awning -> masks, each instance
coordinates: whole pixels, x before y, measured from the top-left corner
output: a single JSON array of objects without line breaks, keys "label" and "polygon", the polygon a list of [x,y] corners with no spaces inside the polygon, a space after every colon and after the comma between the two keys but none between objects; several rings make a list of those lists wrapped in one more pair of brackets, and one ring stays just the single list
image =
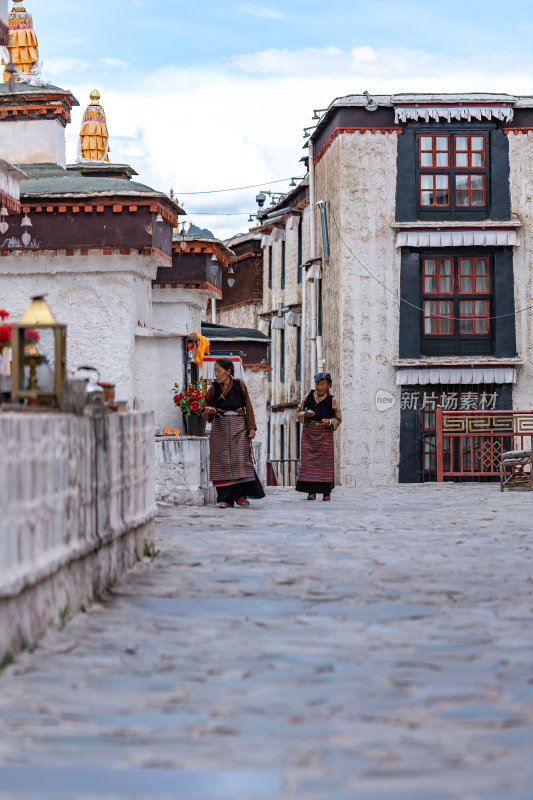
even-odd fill
[{"label": "awning", "polygon": [[496,119],[509,122],[513,120],[514,113],[512,107],[492,106],[450,106],[423,106],[395,107],[395,123],[421,119],[427,122],[431,120],[439,121],[443,119],[449,122],[453,120],[465,120],[469,121],[487,119],[487,120]]},{"label": "awning", "polygon": [[313,262],[306,272],[306,281],[312,281],[318,279],[320,279],[322,275],[321,270],[321,264],[319,260]]},{"label": "awning", "polygon": [[402,230],[397,232],[396,247],[445,247],[468,246],[520,246],[517,230],[481,230],[475,229],[451,230],[442,229],[440,230]]},{"label": "awning", "polygon": [[287,230],[295,230],[298,228],[300,220],[300,214],[290,214],[287,220],[286,227]]},{"label": "awning", "polygon": [[398,368],[396,372],[396,385],[461,384],[465,385],[478,384],[505,384],[516,383],[516,367],[498,367],[488,366],[486,367],[460,367],[416,368]]},{"label": "awning", "polygon": [[271,242],[285,241],[285,228],[279,225],[275,225],[272,231],[271,236]]},{"label": "awning", "polygon": [[233,362],[235,371],[234,377],[240,380],[244,380],[245,376],[241,355],[229,352],[218,352],[204,357],[203,365],[200,377],[207,380],[212,381],[214,380],[214,366],[216,361],[222,358],[231,360]]}]

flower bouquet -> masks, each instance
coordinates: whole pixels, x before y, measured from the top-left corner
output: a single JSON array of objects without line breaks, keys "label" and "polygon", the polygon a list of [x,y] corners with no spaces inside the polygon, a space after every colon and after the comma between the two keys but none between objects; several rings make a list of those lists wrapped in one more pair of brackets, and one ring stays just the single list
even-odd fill
[{"label": "flower bouquet", "polygon": [[203,382],[199,381],[189,385],[185,391],[180,392],[178,384],[174,384],[174,392],[176,392],[173,397],[174,403],[183,413],[188,435],[205,435],[206,422],[201,415],[205,407],[205,394],[203,390]]}]

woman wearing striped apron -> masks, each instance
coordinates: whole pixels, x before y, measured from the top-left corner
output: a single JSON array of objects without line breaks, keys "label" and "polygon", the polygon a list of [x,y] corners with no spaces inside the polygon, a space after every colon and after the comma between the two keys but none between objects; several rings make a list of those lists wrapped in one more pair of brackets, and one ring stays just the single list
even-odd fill
[{"label": "woman wearing striped apron", "polygon": [[332,381],[329,373],[322,372],[315,375],[315,390],[310,392],[297,409],[298,419],[303,426],[301,442],[301,458],[296,487],[296,491],[308,493],[307,500],[315,500],[318,493],[323,494],[323,501],[330,501],[334,483],[334,432],[342,420],[341,411],[335,398],[330,391]]},{"label": "woman wearing striped apron", "polygon": [[218,506],[222,508],[246,507],[250,505],[248,497],[262,498],[266,495],[254,469],[252,458],[252,441],[255,437],[256,429],[255,417],[248,392],[244,383],[234,378],[234,365],[230,359],[218,359],[214,365],[215,380],[206,393],[204,417],[212,423],[210,437],[210,478],[217,491]]}]

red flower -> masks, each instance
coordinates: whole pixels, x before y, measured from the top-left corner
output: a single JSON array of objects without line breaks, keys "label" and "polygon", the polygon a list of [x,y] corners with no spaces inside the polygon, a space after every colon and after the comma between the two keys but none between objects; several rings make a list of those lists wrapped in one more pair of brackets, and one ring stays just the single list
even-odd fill
[{"label": "red flower", "polygon": [[0,317],[4,322],[10,315],[10,313],[4,309],[0,309]]},{"label": "red flower", "polygon": [[11,344],[11,327],[8,325],[0,325],[0,350],[5,346]]},{"label": "red flower", "polygon": [[201,411],[201,405],[198,401],[194,401],[190,403],[190,408],[193,413],[197,413],[197,412]]},{"label": "red flower", "polygon": [[26,330],[25,335],[25,340],[33,342],[35,344],[39,343],[40,339],[40,334],[35,330]]}]

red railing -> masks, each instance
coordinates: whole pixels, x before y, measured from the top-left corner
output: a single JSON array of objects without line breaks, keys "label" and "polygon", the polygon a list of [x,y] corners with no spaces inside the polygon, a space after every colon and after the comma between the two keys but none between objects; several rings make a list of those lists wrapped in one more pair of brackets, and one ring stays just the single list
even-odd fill
[{"label": "red railing", "polygon": [[436,413],[436,433],[437,481],[441,482],[447,478],[468,478],[495,477],[499,475],[499,468],[502,451],[531,449],[533,432],[533,411],[444,411],[438,406]]}]

